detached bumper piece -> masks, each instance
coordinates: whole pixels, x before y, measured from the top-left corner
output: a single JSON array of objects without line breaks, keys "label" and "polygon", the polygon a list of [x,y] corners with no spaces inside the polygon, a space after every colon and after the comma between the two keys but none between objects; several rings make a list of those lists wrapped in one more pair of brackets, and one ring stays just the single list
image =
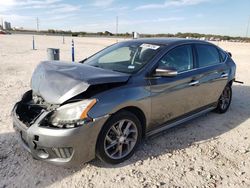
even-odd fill
[{"label": "detached bumper piece", "polygon": [[[21,141],[25,149],[32,154],[34,158],[43,160],[48,159],[54,159],[59,158],[64,159],[68,159],[72,156],[73,152],[73,147],[62,147],[58,148],[54,147],[48,147],[49,143],[52,143],[56,136],[50,136],[46,134],[44,136],[41,132],[46,132],[51,130],[53,133],[53,129],[47,129],[40,126],[46,117],[50,113],[43,110],[34,110],[33,107],[28,107],[28,104],[18,103],[14,108],[12,113],[13,119],[13,126],[19,135]],[[57,131],[60,132],[60,130]]]},{"label": "detached bumper piece", "polygon": [[13,121],[13,126],[20,138],[20,140],[24,148],[36,159],[41,160],[58,165],[73,167],[73,166],[77,166],[81,163],[87,162],[95,158],[95,147],[98,135],[103,124],[104,124],[108,117],[101,117],[93,122],[88,122],[85,124],[75,128],[55,128],[50,126],[47,121],[48,117],[52,112],[48,110],[43,105],[33,104],[31,95],[26,95],[21,101],[17,103],[13,109],[12,113]]},{"label": "detached bumper piece", "polygon": [[[68,139],[67,134],[59,136],[63,130],[61,130],[40,126],[45,123],[46,118],[51,112],[46,110],[46,107],[42,105],[36,104],[33,101],[31,92],[27,92],[24,96],[22,100],[15,105],[12,112],[13,122],[13,126],[18,134],[23,146],[27,151],[31,153],[34,158],[41,160],[46,160],[58,162],[63,162],[70,161],[73,155],[74,151],[72,145],[65,145],[65,140]],[[57,147],[52,143],[57,143]],[[62,138],[65,138],[63,143]]]},{"label": "detached bumper piece", "polygon": [[[19,135],[21,141],[23,146],[35,159],[42,160],[56,164],[60,164],[64,165],[65,163],[69,163],[73,157],[74,153],[74,148],[76,140],[74,138],[72,130],[53,128],[44,127],[40,126],[45,118],[50,113],[44,110],[40,112],[37,111],[37,115],[27,115],[25,108],[23,104],[19,103],[14,107],[12,114],[13,118],[13,126]],[[32,120],[31,116],[35,118]]]}]

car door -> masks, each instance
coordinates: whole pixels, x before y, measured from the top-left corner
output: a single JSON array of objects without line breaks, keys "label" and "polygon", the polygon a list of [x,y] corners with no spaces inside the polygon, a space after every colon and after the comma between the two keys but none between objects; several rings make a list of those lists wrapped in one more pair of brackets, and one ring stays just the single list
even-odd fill
[{"label": "car door", "polygon": [[152,122],[149,129],[153,129],[157,126],[181,116],[201,107],[202,105],[203,97],[200,90],[198,78],[200,77],[199,71],[195,69],[193,45],[182,45],[176,47],[165,54],[163,58],[158,62],[158,67],[166,66],[167,67],[176,68],[178,72],[177,76],[173,77],[156,77],[152,76],[150,80],[151,99],[152,105],[152,114],[151,118]]},{"label": "car door", "polygon": [[222,59],[218,50],[215,46],[207,44],[195,44],[195,48],[197,59],[199,73],[200,75],[198,79],[200,85],[201,93],[203,96],[203,106],[208,105],[212,103],[216,103],[218,100],[222,92],[228,81],[229,69],[229,68],[224,61],[225,59],[226,58]]}]

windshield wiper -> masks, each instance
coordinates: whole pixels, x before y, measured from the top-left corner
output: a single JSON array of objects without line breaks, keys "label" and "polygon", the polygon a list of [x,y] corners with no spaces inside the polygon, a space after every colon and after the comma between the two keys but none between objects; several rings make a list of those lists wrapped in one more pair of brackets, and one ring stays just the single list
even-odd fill
[{"label": "windshield wiper", "polygon": [[108,69],[116,72],[118,72],[127,74],[131,74],[128,72],[115,69]]},{"label": "windshield wiper", "polygon": [[89,58],[86,58],[80,61],[78,62],[80,63],[84,64],[83,63]]}]

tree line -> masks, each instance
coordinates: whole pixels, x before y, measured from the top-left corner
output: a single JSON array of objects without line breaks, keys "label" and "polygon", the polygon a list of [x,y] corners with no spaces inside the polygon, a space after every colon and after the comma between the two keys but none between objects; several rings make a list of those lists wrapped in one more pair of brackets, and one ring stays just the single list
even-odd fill
[{"label": "tree line", "polygon": [[[236,37],[224,35],[205,34],[195,33],[189,33],[191,32],[183,33],[179,32],[175,34],[168,33],[152,34],[140,34],[140,37],[169,37],[186,38],[201,39],[205,40],[224,41],[246,42],[250,42],[250,38],[246,37]],[[78,32],[74,32],[70,30],[67,31],[61,30],[47,29],[49,30],[44,30],[38,32],[34,30],[16,30],[18,33],[23,32],[33,32],[39,34],[59,35],[65,35],[79,37],[89,36],[110,37],[116,37],[131,38],[133,37],[133,33],[127,33],[129,32],[115,34],[108,31],[100,32],[86,32],[82,31]],[[12,31],[13,34],[16,31]]]}]

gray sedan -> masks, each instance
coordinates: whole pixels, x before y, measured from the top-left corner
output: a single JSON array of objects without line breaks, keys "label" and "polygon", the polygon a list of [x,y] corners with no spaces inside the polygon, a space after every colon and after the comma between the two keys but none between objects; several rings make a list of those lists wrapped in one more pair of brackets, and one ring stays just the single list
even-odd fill
[{"label": "gray sedan", "polygon": [[140,39],[122,42],[110,46],[88,58],[76,63],[69,63],[56,61],[52,62],[41,62],[34,71],[31,82],[31,90],[26,92],[21,99],[14,107],[12,113],[15,128],[25,149],[27,149],[35,159],[46,161],[58,165],[70,166],[89,161],[97,157],[104,162],[114,164],[120,163],[131,157],[142,138],[157,133],[211,111],[222,113],[227,111],[231,103],[232,91],[231,87],[235,77],[236,66],[229,53],[214,45],[204,41],[177,39],[155,39]]}]

